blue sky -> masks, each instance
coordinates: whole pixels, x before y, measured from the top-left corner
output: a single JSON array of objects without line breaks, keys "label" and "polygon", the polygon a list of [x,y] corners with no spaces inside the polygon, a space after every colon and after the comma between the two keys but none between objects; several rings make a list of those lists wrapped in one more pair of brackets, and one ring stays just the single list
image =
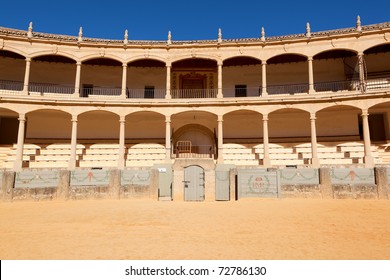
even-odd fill
[{"label": "blue sky", "polygon": [[84,37],[111,39],[123,39],[124,30],[128,28],[129,40],[166,40],[168,31],[172,31],[172,40],[198,40],[217,39],[218,28],[222,29],[223,38],[255,38],[260,36],[261,26],[265,28],[266,36],[272,36],[305,33],[306,22],[310,22],[312,32],[351,27],[355,26],[357,14],[361,16],[362,25],[386,22],[390,21],[390,0],[366,1],[359,0],[353,1],[334,0],[320,1],[282,1],[236,0],[214,1],[210,0],[182,1],[129,0],[125,1],[80,1],[69,0],[61,1],[15,1],[3,0],[0,9],[0,26],[5,27],[27,30],[30,21],[33,22],[34,31],[77,36],[79,27],[83,26]]}]

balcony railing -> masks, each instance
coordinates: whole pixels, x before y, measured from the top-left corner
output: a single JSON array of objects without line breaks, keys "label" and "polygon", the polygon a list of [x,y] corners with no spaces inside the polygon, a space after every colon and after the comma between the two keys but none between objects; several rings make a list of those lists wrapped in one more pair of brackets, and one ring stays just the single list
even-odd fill
[{"label": "balcony railing", "polygon": [[307,84],[287,84],[285,85],[272,85],[267,87],[267,92],[270,96],[271,95],[288,94],[291,95],[299,93],[307,93],[309,89],[309,85]]},{"label": "balcony railing", "polygon": [[96,96],[120,96],[121,94],[121,88],[103,87],[94,87],[88,88],[90,87],[85,87],[81,89],[81,97]]},{"label": "balcony railing", "polygon": [[22,91],[23,89],[23,82],[19,81],[4,80],[0,80],[0,90],[11,91]]},{"label": "balcony railing", "polygon": [[127,88],[126,93],[127,98],[134,99],[164,99],[166,94],[166,90],[164,89],[128,89]]},{"label": "balcony railing", "polygon": [[42,94],[48,93],[57,94],[73,94],[75,89],[74,86],[70,85],[62,85],[54,84],[42,83],[38,83],[32,82],[34,83],[29,83],[28,90],[29,88],[29,92],[36,92]]},{"label": "balcony railing", "polygon": [[214,149],[212,145],[193,145],[188,149],[180,149],[180,147],[175,147],[173,154],[175,158],[213,158],[215,157],[214,153]]},{"label": "balcony railing", "polygon": [[184,98],[182,99],[189,98],[216,98],[217,96],[217,89],[182,89],[178,90],[171,90],[171,94],[172,98]]},{"label": "balcony railing", "polygon": [[[390,88],[390,77],[382,77],[384,78],[369,79],[362,83],[358,80],[322,82],[318,82],[314,83],[314,88],[315,92],[323,93],[332,92],[364,91],[368,92],[383,89]],[[54,94],[66,96],[73,96],[75,89],[73,85],[66,85],[30,82],[28,87],[30,94],[38,93],[41,95],[49,95]],[[179,90],[171,90],[171,97],[177,99],[187,99],[216,98],[218,89],[181,89]],[[289,84],[287,85],[268,85],[267,90],[268,96],[283,95],[292,95],[308,93],[309,89],[309,84]],[[126,89],[126,98],[131,99],[164,99],[166,95],[166,89],[153,89],[146,88],[144,89]],[[86,98],[90,96],[121,96],[122,89],[118,87],[82,87],[80,90],[80,97]],[[262,87],[249,87],[245,89],[223,88],[223,97],[234,97],[238,98],[245,97],[254,97],[262,95]],[[4,93],[15,95],[24,90],[23,82],[19,81],[4,80],[0,80],[0,91]]]},{"label": "balcony railing", "polygon": [[350,81],[342,81],[322,82],[318,82],[314,84],[314,88],[316,92],[334,92],[347,91],[360,90],[360,81],[358,80],[354,80]]}]

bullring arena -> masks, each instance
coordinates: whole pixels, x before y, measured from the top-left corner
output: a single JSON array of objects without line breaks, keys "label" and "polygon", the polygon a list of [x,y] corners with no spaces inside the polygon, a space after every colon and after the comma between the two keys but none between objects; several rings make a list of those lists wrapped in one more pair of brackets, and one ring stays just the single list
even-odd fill
[{"label": "bullring arena", "polygon": [[170,31],[166,41],[130,41],[126,30],[123,41],[84,37],[81,27],[78,36],[49,34],[34,31],[32,22],[26,31],[0,27],[0,132],[1,232],[0,255],[2,259],[390,259],[390,186],[390,100],[390,22],[363,26],[359,17],[353,27],[312,33],[309,23],[302,34],[268,37],[263,29],[259,38],[239,39],[224,39],[219,29],[215,40],[176,41]]}]

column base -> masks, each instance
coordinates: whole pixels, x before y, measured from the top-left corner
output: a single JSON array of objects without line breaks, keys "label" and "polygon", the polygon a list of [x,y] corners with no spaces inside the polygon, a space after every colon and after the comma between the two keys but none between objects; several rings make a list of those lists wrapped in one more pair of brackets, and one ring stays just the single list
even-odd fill
[{"label": "column base", "polygon": [[270,159],[269,157],[265,157],[264,159],[263,157],[263,166],[266,167],[270,167],[271,166]]},{"label": "column base", "polygon": [[75,170],[76,168],[76,160],[70,159],[68,165],[68,170]]},{"label": "column base", "polygon": [[14,162],[13,170],[16,172],[18,172],[22,171],[23,167],[23,162],[18,160]]},{"label": "column base", "polygon": [[372,156],[370,155],[366,156],[364,156],[364,159],[365,167],[369,168],[374,167],[374,161]]},{"label": "column base", "polygon": [[319,159],[317,158],[312,158],[311,161],[311,167],[316,168],[320,167],[319,166]]}]

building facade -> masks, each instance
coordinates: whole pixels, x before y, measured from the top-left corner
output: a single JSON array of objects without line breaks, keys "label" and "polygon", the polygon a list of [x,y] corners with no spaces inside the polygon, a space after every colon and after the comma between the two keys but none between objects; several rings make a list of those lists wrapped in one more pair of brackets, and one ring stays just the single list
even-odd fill
[{"label": "building facade", "polygon": [[361,27],[359,18],[355,27],[321,32],[310,32],[310,25],[303,34],[274,37],[266,37],[263,31],[260,38],[244,39],[223,39],[220,31],[216,40],[194,41],[174,41],[169,33],[167,41],[129,41],[126,32],[123,40],[112,40],[84,38],[80,29],[80,36],[66,36],[34,32],[31,24],[28,31],[0,28],[0,142],[1,148],[0,167],[17,171],[27,168],[65,168],[72,170],[79,168],[140,168],[161,165],[183,170],[187,165],[196,165],[212,170],[219,166],[250,167],[317,167],[330,165],[371,167],[390,163],[388,143],[390,138],[389,116],[390,68],[390,22]]}]

